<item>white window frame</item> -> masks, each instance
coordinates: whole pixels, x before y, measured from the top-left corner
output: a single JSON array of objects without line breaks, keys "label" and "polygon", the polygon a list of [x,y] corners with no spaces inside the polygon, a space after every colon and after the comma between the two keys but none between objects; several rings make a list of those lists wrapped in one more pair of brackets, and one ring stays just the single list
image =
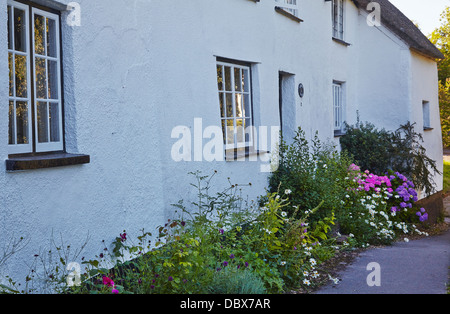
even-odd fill
[{"label": "white window frame", "polygon": [[[14,7],[25,11],[26,21],[25,33],[26,41],[26,53],[18,52],[12,49],[8,49],[8,53],[22,55],[26,55],[27,59],[27,98],[19,98],[14,95],[9,97],[9,101],[14,101],[14,105],[18,101],[28,101],[28,134],[29,139],[27,144],[17,144],[16,134],[14,134],[14,143],[8,145],[8,153],[13,154],[40,153],[44,152],[63,151],[64,147],[63,118],[62,92],[61,76],[62,78],[61,68],[60,19],[59,15],[40,9],[28,4],[17,2],[13,0],[7,0],[7,6],[11,7],[11,14],[13,18],[14,11]],[[37,54],[35,50],[35,32],[34,19],[35,15],[40,15],[47,19],[51,19],[55,21],[55,39],[56,57],[44,56]],[[47,102],[47,116],[49,116],[49,111],[50,103],[57,105],[58,109],[58,131],[59,141],[51,142],[50,131],[50,122],[48,117],[47,117],[48,137],[48,142],[40,143],[38,135],[38,114],[37,106],[38,102]],[[37,99],[36,76],[36,57],[40,58],[45,60],[46,74],[46,90],[47,99]],[[49,77],[47,61],[51,61],[56,62],[56,86],[58,90],[58,97],[54,99],[49,99],[48,90]],[[47,36],[44,36],[44,47],[47,48]],[[14,132],[17,133],[16,128],[16,118],[14,115]],[[12,24],[11,31],[12,40],[14,40],[14,32]],[[15,75],[13,75],[14,84],[15,86]],[[14,23],[12,18],[9,23]]]},{"label": "white window frame", "polygon": [[[230,150],[246,148],[254,148],[253,129],[254,125],[253,116],[252,90],[251,73],[251,65],[244,65],[236,63],[221,61],[216,61],[216,68],[222,67],[222,75],[223,79],[222,88],[220,88],[218,83],[219,107],[221,114],[221,124],[223,132],[224,146],[226,151]],[[234,73],[235,69],[239,69],[243,73],[247,73],[248,91],[243,90],[239,91],[235,89],[235,77]],[[247,106],[250,112],[245,112],[244,103],[241,104],[241,112],[244,112],[244,116],[240,117],[236,114],[236,96],[240,94],[243,100],[246,95],[249,102]],[[225,85],[226,85],[225,78],[225,67],[230,67],[231,90],[227,92]],[[227,106],[226,95],[231,95],[233,116],[228,117],[227,112]],[[246,125],[245,128],[237,128],[237,120],[250,120],[250,125]],[[233,132],[233,143],[228,143],[228,136],[229,132]],[[227,120],[233,120],[233,131],[227,125]],[[238,141],[238,131],[242,132],[240,135],[245,141]],[[224,97],[222,99],[222,107],[220,97]],[[248,136],[248,141],[246,141],[246,136]]]},{"label": "white window frame", "polygon": [[[56,62],[57,79],[58,97],[55,99],[49,99],[48,91],[47,94],[47,98],[41,99],[37,97],[36,79],[33,80],[34,84],[34,104],[35,132],[36,152],[63,151],[63,144],[62,111],[62,99],[61,76],[60,43],[60,33],[59,16],[55,14],[32,7],[32,22],[34,19],[35,15],[39,15],[49,19],[55,20],[56,34],[56,57],[40,55],[35,52],[33,54],[33,69],[36,70],[35,63],[37,57],[45,60],[47,78],[49,77],[48,66],[48,61],[52,61]],[[58,119],[59,123],[58,125],[59,141],[55,142],[50,141],[50,122],[47,118],[47,124],[48,130],[47,134],[48,142],[39,143],[38,134],[38,125],[37,106],[38,102],[47,102],[47,112],[49,116],[50,103],[58,105]],[[35,28],[33,25],[32,47],[35,48],[35,36],[34,32]],[[47,38],[45,35],[44,38],[45,42],[44,47],[47,47]],[[48,89],[49,79],[47,79],[47,85],[46,92]]]},{"label": "white window frame", "polygon": [[423,129],[425,130],[433,128],[431,127],[430,108],[430,102],[428,101],[422,101],[422,105],[423,121]]},{"label": "white window frame", "polygon": [[343,129],[343,125],[345,120],[344,111],[344,83],[335,81],[334,83],[333,81],[333,117],[334,131],[342,131]]},{"label": "white window frame", "polygon": [[345,0],[332,0],[332,37],[340,40],[344,40],[345,26]]},{"label": "white window frame", "polygon": [[300,0],[275,0],[277,6],[283,9],[287,12],[297,17],[299,17],[299,13],[298,2]]},{"label": "white window frame", "polygon": [[[11,14],[8,18],[11,28],[11,36],[11,40],[13,44],[13,49],[8,49],[8,59],[11,53],[13,57],[12,68],[13,66],[13,76],[14,94],[16,93],[15,57],[17,55],[24,56],[26,57],[27,71],[27,97],[25,98],[17,97],[16,95],[10,95],[8,103],[12,101],[14,102],[13,111],[13,128],[14,132],[13,137],[13,144],[9,144],[8,152],[11,154],[17,154],[31,152],[33,143],[32,120],[32,111],[31,109],[32,105],[31,88],[30,53],[30,46],[29,41],[30,37],[29,32],[30,28],[29,23],[29,6],[20,2],[12,1],[8,1],[7,6],[11,7]],[[28,134],[28,143],[24,144],[17,144],[17,126],[16,105],[18,101],[27,102],[28,106],[27,112]],[[16,51],[14,45],[15,45],[14,20],[14,8],[22,10],[25,12],[26,25],[25,30],[25,43],[26,47],[25,52]]]}]

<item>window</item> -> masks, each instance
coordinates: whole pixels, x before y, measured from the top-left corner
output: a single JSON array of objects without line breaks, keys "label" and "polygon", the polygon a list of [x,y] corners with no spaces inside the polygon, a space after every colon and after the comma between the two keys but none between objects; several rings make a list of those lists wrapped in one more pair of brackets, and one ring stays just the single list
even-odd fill
[{"label": "window", "polygon": [[333,33],[333,37],[340,40],[344,40],[344,0],[333,0],[332,3],[332,15]]},{"label": "window", "polygon": [[249,64],[239,63],[232,63],[218,59],[217,66],[217,70],[218,92],[221,116],[221,121],[224,139],[225,150],[253,147],[253,132],[252,128],[253,124],[252,109],[251,80],[251,69]]},{"label": "window", "polygon": [[431,125],[430,116],[430,104],[428,101],[424,101],[422,102],[423,120],[423,128],[424,130],[428,130],[432,129]]},{"label": "window", "polygon": [[334,82],[333,85],[333,102],[334,124],[334,129],[335,133],[339,133],[343,131],[344,115],[343,93],[343,83],[338,82]]},{"label": "window", "polygon": [[64,151],[63,138],[61,74],[60,33],[60,19],[58,14],[39,9],[31,5],[9,0],[7,4],[9,80],[9,130],[8,134],[9,154],[16,154]]},{"label": "window", "polygon": [[277,4],[277,6],[289,13],[297,17],[299,16],[298,11],[297,0],[275,0],[275,1]]}]

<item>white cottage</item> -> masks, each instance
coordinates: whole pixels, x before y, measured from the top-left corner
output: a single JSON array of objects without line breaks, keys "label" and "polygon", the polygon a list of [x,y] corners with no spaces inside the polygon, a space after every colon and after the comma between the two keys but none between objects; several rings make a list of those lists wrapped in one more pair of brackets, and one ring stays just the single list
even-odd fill
[{"label": "white cottage", "polygon": [[[74,247],[81,245],[89,233],[90,239],[83,256],[92,257],[102,250],[102,239],[109,243],[125,229],[132,234],[143,228],[150,231],[167,220],[173,212],[172,202],[193,197],[188,172],[199,170],[208,175],[214,170],[237,183],[253,183],[246,191],[252,199],[260,194],[267,185],[267,171],[273,134],[280,127],[287,138],[301,125],[309,137],[317,131],[323,140],[339,141],[343,122],[355,123],[357,111],[362,121],[370,121],[378,126],[393,129],[408,121],[416,122],[425,139],[428,154],[442,167],[442,148],[439,110],[436,59],[444,57],[405,16],[386,0],[262,0],[109,0],[0,0],[0,23],[0,120],[0,156],[6,162],[0,169],[0,229],[4,242],[23,236],[31,241],[25,249],[15,254],[0,271],[17,279],[28,270],[25,264],[40,248],[48,245],[52,234]],[[442,190],[442,181],[437,178],[438,190]],[[215,184],[227,184],[225,179]]]}]

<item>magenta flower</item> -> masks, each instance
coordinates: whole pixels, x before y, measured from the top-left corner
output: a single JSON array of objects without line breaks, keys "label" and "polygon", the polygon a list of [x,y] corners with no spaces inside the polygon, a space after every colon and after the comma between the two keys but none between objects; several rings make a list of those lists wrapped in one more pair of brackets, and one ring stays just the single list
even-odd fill
[{"label": "magenta flower", "polygon": [[108,277],[104,276],[106,277],[103,277],[103,285],[105,285],[109,287],[114,287],[114,283],[113,280]]},{"label": "magenta flower", "polygon": [[119,292],[117,289],[113,288],[112,290],[112,294],[118,294]]}]

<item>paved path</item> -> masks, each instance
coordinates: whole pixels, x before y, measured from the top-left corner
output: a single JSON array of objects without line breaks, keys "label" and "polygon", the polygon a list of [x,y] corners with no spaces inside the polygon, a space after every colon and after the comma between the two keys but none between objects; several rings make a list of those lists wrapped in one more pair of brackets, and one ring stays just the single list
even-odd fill
[{"label": "paved path", "polygon": [[[360,254],[351,265],[346,268],[338,277],[340,281],[337,285],[331,284],[320,289],[316,294],[447,294],[447,286],[450,282],[450,230],[443,235],[406,242],[400,242],[388,247],[370,249]],[[379,264],[380,286],[369,286],[366,279],[374,272],[373,268],[367,269],[368,265],[374,262]],[[445,221],[450,224],[450,196],[444,199],[445,215]],[[450,161],[450,149],[445,149],[444,154],[444,159]]]},{"label": "paved path", "polygon": [[[341,281],[336,285],[325,286],[316,294],[446,294],[449,280],[450,252],[450,230],[443,235],[407,242],[401,242],[389,247],[371,249],[364,252],[338,277]],[[380,285],[370,287],[367,283],[367,279],[374,272],[373,268],[367,269],[368,264],[374,262],[379,263]]]}]

